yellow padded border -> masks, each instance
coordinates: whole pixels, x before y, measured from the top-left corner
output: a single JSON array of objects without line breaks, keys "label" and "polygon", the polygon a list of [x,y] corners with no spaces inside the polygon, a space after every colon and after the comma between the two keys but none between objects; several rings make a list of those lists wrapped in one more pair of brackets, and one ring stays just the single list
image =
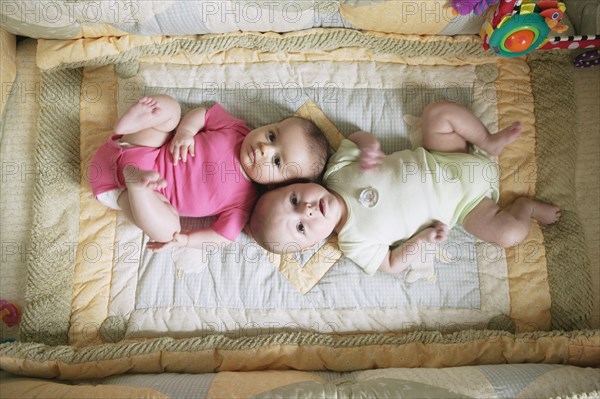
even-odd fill
[{"label": "yellow padded border", "polygon": [[102,323],[108,315],[108,305],[110,298],[110,287],[114,254],[117,219],[117,212],[101,204],[93,197],[88,179],[88,166],[95,151],[110,135],[117,116],[116,90],[117,80],[113,65],[99,68],[85,68],[83,73],[82,88],[80,99],[80,156],[81,161],[80,208],[79,243],[75,264],[71,320],[69,334],[69,343],[76,346],[91,345],[101,343],[99,332]]},{"label": "yellow padded border", "polygon": [[110,399],[133,398],[162,399],[169,399],[169,397],[161,393],[150,388],[109,385],[74,385],[57,382],[38,380],[25,380],[2,383],[0,386],[3,398],[50,398],[77,399]]},{"label": "yellow padded border", "polygon": [[0,120],[1,122],[3,113],[10,91],[9,89],[16,77],[16,36],[2,29],[0,29],[0,59],[3,61],[0,69],[0,82],[2,93],[0,100]]},{"label": "yellow padded border", "polygon": [[[499,112],[498,123],[500,129],[508,126],[515,121],[521,121],[525,127],[521,136],[515,143],[506,148],[498,158],[501,170],[500,185],[500,206],[506,206],[519,196],[534,197],[537,178],[535,146],[536,135],[533,97],[528,64],[522,59],[514,59],[498,58],[499,76],[495,82]],[[519,245],[506,249],[508,267],[510,302],[511,306],[510,317],[516,324],[517,332],[546,331],[551,328],[550,306],[551,302],[543,235],[537,222],[533,221],[527,238]]]},{"label": "yellow padded border", "polygon": [[[416,57],[407,57],[397,54],[376,53],[370,49],[353,47],[326,51],[318,50],[309,52],[279,53],[262,52],[248,49],[232,49],[216,53],[194,54],[183,51],[168,56],[152,55],[144,55],[139,58],[139,62],[172,63],[190,65],[236,63],[242,62],[293,61],[310,61],[325,60],[348,61],[366,61],[370,60],[403,63],[409,65],[455,65],[459,63],[483,64],[493,62],[493,59],[474,56],[463,56],[459,59],[426,56]],[[159,46],[166,45],[177,40],[196,39],[192,36],[169,37],[165,36],[141,36],[128,35],[119,37],[105,37],[64,41],[38,39],[37,65],[42,70],[54,68],[66,63],[75,63],[89,61],[101,56],[115,56],[123,52],[145,46]],[[369,32],[369,36],[377,38],[396,37],[407,41],[426,45],[431,42],[438,46],[455,43],[479,43],[480,39],[475,36],[433,36],[403,35]],[[305,31],[280,34],[269,32],[260,34],[256,33],[230,33],[226,35],[228,39],[257,35],[262,37],[280,39],[306,36]],[[310,29],[311,34],[331,32],[327,29]],[[224,35],[203,35],[202,40],[210,40]]]},{"label": "yellow padded border", "polygon": [[[565,364],[583,367],[598,367],[600,356],[600,336],[575,335],[571,336],[529,336],[525,334],[519,336],[493,335],[485,338],[453,343],[428,343],[416,341],[404,344],[364,344],[356,346],[335,346],[336,337],[329,339],[327,344],[300,345],[294,344],[267,344],[245,349],[235,350],[213,348],[184,351],[158,349],[150,353],[142,355],[129,355],[127,350],[120,357],[113,359],[92,359],[75,363],[55,359],[47,361],[9,357],[0,357],[0,367],[8,372],[38,377],[77,380],[103,377],[128,373],[158,373],[163,372],[198,373],[276,369],[351,371],[361,369],[415,367],[438,368],[488,364],[521,363]],[[60,347],[45,347],[41,345],[34,350],[38,353],[60,350]],[[129,340],[128,345],[136,344]]]}]

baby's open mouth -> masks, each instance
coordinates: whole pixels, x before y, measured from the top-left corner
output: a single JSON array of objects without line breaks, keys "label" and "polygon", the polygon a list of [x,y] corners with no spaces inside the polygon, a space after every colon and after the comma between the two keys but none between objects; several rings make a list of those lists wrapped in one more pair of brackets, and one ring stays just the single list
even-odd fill
[{"label": "baby's open mouth", "polygon": [[324,204],[323,199],[320,199],[319,202],[319,209],[322,215],[325,216],[325,208]]}]

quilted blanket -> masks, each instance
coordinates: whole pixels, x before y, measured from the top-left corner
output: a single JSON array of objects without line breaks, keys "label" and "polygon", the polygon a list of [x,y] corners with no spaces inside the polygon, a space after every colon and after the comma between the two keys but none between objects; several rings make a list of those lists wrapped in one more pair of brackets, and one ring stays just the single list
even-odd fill
[{"label": "quilted blanket", "polygon": [[[570,132],[575,106],[566,57],[560,53],[539,53],[524,59],[500,59],[483,52],[477,40],[467,37],[446,38],[367,33],[342,29],[320,29],[282,34],[247,33],[178,38],[134,37],[87,39],[65,42],[39,40],[38,63],[42,69],[40,127],[36,158],[40,174],[35,186],[32,249],[28,262],[28,307],[22,322],[22,337],[31,343],[1,345],[3,367],[18,370],[25,358],[44,364],[44,376],[65,374],[64,364],[73,365],[92,360],[111,362],[162,353],[238,352],[248,369],[275,366],[292,354],[267,354],[271,345],[296,347],[295,355],[324,345],[343,350],[345,363],[335,362],[335,370],[414,365],[415,359],[400,355],[388,362],[361,352],[368,347],[404,349],[422,343],[417,352],[433,354],[435,345],[457,345],[467,349],[455,360],[450,353],[420,359],[430,365],[472,364],[483,351],[490,361],[529,359],[588,364],[589,351],[566,355],[559,348],[598,348],[598,333],[588,331],[591,286],[580,223],[574,211],[573,169],[575,148]],[[232,114],[257,127],[297,112],[318,122],[334,147],[339,138],[360,129],[374,132],[387,153],[412,146],[418,116],[426,104],[441,99],[462,103],[473,111],[492,132],[521,119],[525,127],[522,137],[499,157],[501,204],[523,194],[559,204],[563,210],[560,223],[545,227],[534,224],[526,241],[506,251],[475,239],[460,228],[453,229],[446,246],[431,248],[427,274],[393,277],[379,273],[370,278],[337,252],[334,240],[313,253],[291,258],[265,253],[246,233],[229,247],[171,251],[155,254],[145,250],[146,237],[117,213],[100,205],[90,194],[88,164],[94,151],[110,135],[113,121],[142,95],[166,93],[178,99],[185,109],[219,102]],[[198,369],[189,363],[184,370],[236,369],[213,358]],[[308,355],[293,367],[320,369],[327,366]],[[184,226],[190,229],[210,223],[210,219],[185,219]],[[524,339],[531,349],[508,355]],[[61,345],[41,348],[31,359],[32,344]],[[55,362],[64,362],[59,372]]]}]

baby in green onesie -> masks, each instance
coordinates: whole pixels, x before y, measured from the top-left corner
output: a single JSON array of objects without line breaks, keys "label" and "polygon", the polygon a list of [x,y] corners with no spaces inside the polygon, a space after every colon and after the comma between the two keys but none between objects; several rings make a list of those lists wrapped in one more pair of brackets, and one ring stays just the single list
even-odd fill
[{"label": "baby in green onesie", "polygon": [[528,234],[531,217],[546,225],[560,218],[560,207],[524,197],[517,198],[509,207],[502,209],[496,204],[499,172],[495,163],[482,156],[468,153],[468,143],[474,144],[491,155],[499,155],[504,148],[519,137],[523,126],[517,122],[495,134],[490,134],[480,120],[462,105],[446,102],[438,102],[425,107],[422,119],[423,148],[400,151],[386,156],[380,150],[379,142],[368,132],[355,132],[347,138],[329,161],[324,177],[324,186],[312,183],[298,183],[271,190],[262,196],[255,207],[249,224],[257,242],[270,251],[280,253],[300,251],[321,242],[334,232],[338,234],[338,244],[343,253],[370,274],[380,271],[398,274],[419,258],[422,244],[446,241],[449,228],[461,223],[466,231],[483,240],[507,247],[519,244]]}]

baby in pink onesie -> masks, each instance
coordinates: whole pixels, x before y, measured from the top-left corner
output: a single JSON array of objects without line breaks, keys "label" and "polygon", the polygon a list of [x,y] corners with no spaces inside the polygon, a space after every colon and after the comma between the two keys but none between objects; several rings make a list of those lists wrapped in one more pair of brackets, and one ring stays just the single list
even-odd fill
[{"label": "baby in pink onesie", "polygon": [[[276,123],[250,130],[244,122],[230,115],[218,103],[208,109],[197,107],[181,118],[181,108],[175,99],[166,95],[156,95],[142,98],[115,123],[114,134],[96,152],[91,161],[88,174],[93,193],[100,202],[112,208],[120,210],[153,240],[147,247],[152,250],[187,246],[201,249],[205,243],[227,244],[237,238],[247,221],[257,197],[257,183],[267,185],[300,180],[314,181],[320,176],[326,162],[328,144],[322,132],[309,120],[298,117],[288,117]],[[211,227],[185,234],[181,233],[180,216],[200,217],[218,215]]]}]

